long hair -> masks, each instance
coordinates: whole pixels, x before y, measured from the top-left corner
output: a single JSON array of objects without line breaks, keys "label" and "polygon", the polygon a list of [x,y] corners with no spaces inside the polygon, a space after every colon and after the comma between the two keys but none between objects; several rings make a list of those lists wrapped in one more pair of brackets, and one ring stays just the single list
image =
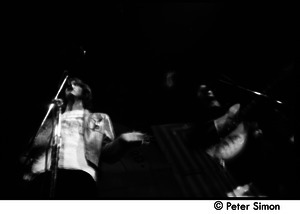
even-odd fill
[{"label": "long hair", "polygon": [[92,92],[90,87],[80,79],[76,77],[73,77],[68,79],[68,85],[71,85],[71,82],[75,81],[75,83],[79,85],[82,89],[82,94],[80,98],[82,99],[83,107],[88,110],[92,110]]}]

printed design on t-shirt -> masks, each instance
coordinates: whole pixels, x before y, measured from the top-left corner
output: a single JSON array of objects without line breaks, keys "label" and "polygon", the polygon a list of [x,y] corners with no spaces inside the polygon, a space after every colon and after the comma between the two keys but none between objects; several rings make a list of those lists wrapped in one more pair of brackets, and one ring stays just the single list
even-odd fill
[{"label": "printed design on t-shirt", "polygon": [[78,133],[81,135],[83,135],[83,118],[79,117],[79,118],[66,119],[62,120],[62,130],[63,130],[65,134],[72,135]]}]

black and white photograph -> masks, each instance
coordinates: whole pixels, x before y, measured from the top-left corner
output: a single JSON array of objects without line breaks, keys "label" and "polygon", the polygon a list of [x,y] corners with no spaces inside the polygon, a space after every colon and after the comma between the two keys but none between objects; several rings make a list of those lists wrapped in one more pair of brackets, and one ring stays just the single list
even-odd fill
[{"label": "black and white photograph", "polygon": [[299,50],[296,45],[299,40],[296,5],[290,3],[276,2],[166,1],[155,2],[118,0],[97,3],[79,2],[66,4],[50,2],[32,4],[27,2],[4,5],[1,23],[2,45],[2,102],[4,121],[2,119],[0,200],[161,200],[252,199],[299,200],[300,176],[298,170],[300,166],[299,143],[295,140],[297,122],[295,109],[297,97],[296,62]]}]

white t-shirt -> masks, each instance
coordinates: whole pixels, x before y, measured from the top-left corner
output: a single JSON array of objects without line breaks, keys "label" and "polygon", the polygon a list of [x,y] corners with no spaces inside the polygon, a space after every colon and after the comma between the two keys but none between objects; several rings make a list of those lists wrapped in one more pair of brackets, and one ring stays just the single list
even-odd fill
[{"label": "white t-shirt", "polygon": [[[87,162],[85,155],[85,151],[83,135],[84,110],[72,110],[74,111],[69,111],[62,114],[61,123],[61,145],[60,149],[59,154],[58,168],[67,169],[75,169],[82,170],[88,173],[96,180],[96,173],[95,169],[90,166]],[[35,173],[45,172],[45,160],[46,154],[45,154],[39,158],[35,164],[33,164],[32,172]],[[49,170],[51,162],[51,155],[50,151],[48,155],[47,167]]]}]

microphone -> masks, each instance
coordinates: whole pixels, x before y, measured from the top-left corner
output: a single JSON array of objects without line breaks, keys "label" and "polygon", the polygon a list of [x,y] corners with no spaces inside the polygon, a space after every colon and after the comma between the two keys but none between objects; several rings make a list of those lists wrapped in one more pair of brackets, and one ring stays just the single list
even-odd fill
[{"label": "microphone", "polygon": [[69,91],[73,90],[72,83],[73,78],[68,78],[67,84],[65,85],[67,85],[66,90]]},{"label": "microphone", "polygon": [[71,85],[70,81],[68,81],[66,89],[68,91],[72,90],[72,83]]}]

